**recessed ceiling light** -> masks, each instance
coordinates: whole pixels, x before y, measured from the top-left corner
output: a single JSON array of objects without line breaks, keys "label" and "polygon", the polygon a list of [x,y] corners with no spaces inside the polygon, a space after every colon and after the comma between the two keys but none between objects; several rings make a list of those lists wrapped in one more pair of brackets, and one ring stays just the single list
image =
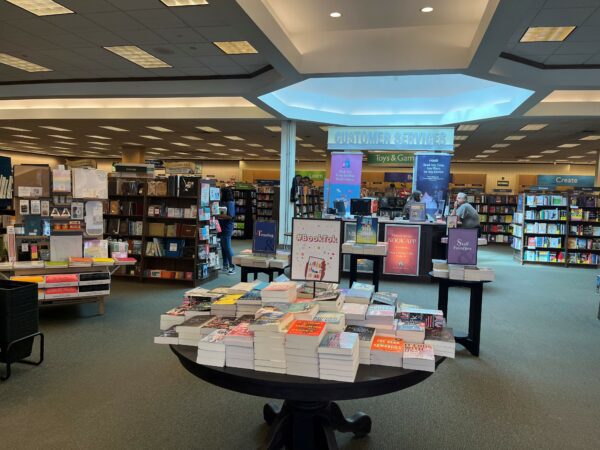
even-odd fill
[{"label": "recessed ceiling light", "polygon": [[303,139],[299,137],[296,137],[295,140],[298,141],[302,141]]},{"label": "recessed ceiling light", "polygon": [[433,11],[434,10],[433,7],[428,6],[421,8],[421,10],[420,11],[424,13],[429,13]]},{"label": "recessed ceiling light", "polygon": [[224,53],[232,55],[247,54],[255,54],[259,52],[247,41],[217,41],[212,43],[220,48]]},{"label": "recessed ceiling light", "polygon": [[67,14],[73,13],[73,11],[51,0],[7,0],[8,2],[28,11],[38,16],[45,16]]},{"label": "recessed ceiling light", "polygon": [[259,148],[264,146],[260,145],[262,144],[251,143],[246,144],[251,147]]},{"label": "recessed ceiling light", "polygon": [[140,137],[151,140],[162,140],[162,138],[151,135],[140,135]]},{"label": "recessed ceiling light", "polygon": [[497,150],[485,150],[481,152],[485,154],[491,154],[496,153],[499,151]]},{"label": "recessed ceiling light", "polygon": [[225,145],[220,143],[209,143],[207,144],[215,147],[225,147]]},{"label": "recessed ceiling light", "polygon": [[595,154],[598,152],[594,150],[595,151],[591,151],[585,153],[587,154]]},{"label": "recessed ceiling light", "polygon": [[458,126],[457,131],[474,131],[480,126],[477,124],[465,124]]},{"label": "recessed ceiling light", "polygon": [[575,156],[569,156],[568,159],[580,159],[585,157],[583,156],[581,156],[577,155]]},{"label": "recessed ceiling light", "polygon": [[558,146],[558,148],[573,148],[578,146],[581,145],[576,143],[570,144],[570,143],[568,144],[563,144]]},{"label": "recessed ceiling light", "polygon": [[207,5],[210,3],[206,0],[161,0],[162,3],[169,7],[195,6],[200,5]]},{"label": "recessed ceiling light", "polygon": [[195,149],[198,151],[204,153],[211,153],[211,150],[205,149]]},{"label": "recessed ceiling light", "polygon": [[15,137],[27,139],[33,139],[37,140],[40,138],[26,135],[12,135]]},{"label": "recessed ceiling light", "polygon": [[323,131],[325,132],[329,132],[328,131],[329,126],[322,126],[318,127]]},{"label": "recessed ceiling light", "polygon": [[494,144],[493,143],[492,148],[505,148],[511,145],[509,144],[504,143],[500,143],[498,144]]},{"label": "recessed ceiling light", "polygon": [[123,145],[138,146],[143,147],[144,145],[144,144],[133,142],[124,142]]},{"label": "recessed ceiling light", "polygon": [[521,130],[519,131],[538,131],[548,126],[548,124],[528,124],[519,129]]},{"label": "recessed ceiling light", "polygon": [[53,135],[47,135],[50,137],[54,137],[54,138],[70,140],[75,140],[76,138],[69,136],[60,135],[56,135],[52,134]]},{"label": "recessed ceiling light", "polygon": [[77,143],[62,141],[56,141],[56,143],[66,145],[70,145],[74,146],[78,145]]},{"label": "recessed ceiling light", "polygon": [[229,149],[230,151],[235,152],[242,152],[245,150],[237,149]]},{"label": "recessed ceiling light", "polygon": [[575,30],[576,26],[564,26],[560,27],[529,27],[521,38],[519,42],[559,42],[563,41]]},{"label": "recessed ceiling light", "polygon": [[544,154],[553,154],[559,152],[559,150],[545,150],[540,153]]},{"label": "recessed ceiling light", "polygon": [[226,138],[230,140],[237,141],[241,141],[246,140],[238,136],[223,136]]},{"label": "recessed ceiling light", "polygon": [[101,147],[95,146],[91,146],[88,148],[91,148],[104,151],[108,150],[108,149]]},{"label": "recessed ceiling light", "polygon": [[480,154],[481,155],[476,155],[475,158],[486,158],[490,155],[486,155]]},{"label": "recessed ceiling light", "polygon": [[454,139],[458,141],[463,141],[467,139],[468,139],[469,136],[467,135],[455,135]]},{"label": "recessed ceiling light", "polygon": [[527,156],[527,158],[532,159],[542,158],[542,155],[529,155],[531,156]]},{"label": "recessed ceiling light", "polygon": [[343,15],[339,12],[331,12],[330,15],[330,17],[335,18],[339,18]]},{"label": "recessed ceiling light", "polygon": [[281,127],[279,126],[265,126],[266,129],[272,132],[281,132]]},{"label": "recessed ceiling light", "polygon": [[456,148],[460,147],[462,145],[459,143],[455,143],[454,146]]},{"label": "recessed ceiling light", "polygon": [[185,143],[177,142],[172,142],[172,146],[173,145],[181,147],[190,147],[190,145]]},{"label": "recessed ceiling light", "polygon": [[600,140],[600,135],[591,135],[578,139],[580,140],[587,141],[591,141]]},{"label": "recessed ceiling light", "polygon": [[68,150],[68,148],[59,146],[50,146],[50,148],[62,150]]},{"label": "recessed ceiling light", "polygon": [[93,141],[88,142],[91,144],[103,146],[110,146],[111,144],[103,142]]},{"label": "recessed ceiling light", "polygon": [[194,141],[202,141],[203,139],[199,137],[195,136],[181,136],[181,138]]},{"label": "recessed ceiling light", "polygon": [[225,156],[229,156],[228,155],[227,153],[215,153],[215,155]]},{"label": "recessed ceiling light", "polygon": [[525,138],[527,136],[523,135],[510,135],[512,136],[508,136],[503,140],[516,141],[521,140]]},{"label": "recessed ceiling light", "polygon": [[144,153],[147,153],[145,154],[154,155],[158,155],[161,153],[152,151],[148,151]]},{"label": "recessed ceiling light", "polygon": [[103,136],[95,135],[86,135],[86,137],[97,139],[107,140],[111,140],[113,138]]},{"label": "recessed ceiling light", "polygon": [[111,126],[100,126],[101,128],[106,129],[111,131],[124,132],[130,131],[122,128]]},{"label": "recessed ceiling light", "polygon": [[51,126],[40,126],[38,127],[43,128],[55,131],[64,132],[70,132],[71,130],[63,128]]},{"label": "recessed ceiling light", "polygon": [[207,126],[204,126],[200,127],[194,127],[208,133],[216,133],[221,132],[221,131],[215,128]]},{"label": "recessed ceiling light", "polygon": [[173,130],[159,126],[146,126],[146,128],[151,129],[155,131],[162,132],[173,132]]},{"label": "recessed ceiling light", "polygon": [[147,52],[136,46],[112,46],[103,48],[144,68],[170,68],[170,65]]},{"label": "recessed ceiling light", "polygon": [[250,153],[246,155],[251,156],[255,156],[253,157],[260,156],[258,154]]},{"label": "recessed ceiling light", "polygon": [[312,152],[318,153],[322,153],[325,151],[321,149],[313,149]]},{"label": "recessed ceiling light", "polygon": [[190,153],[186,152],[175,152],[175,154],[182,155],[190,155]]},{"label": "recessed ceiling light", "polygon": [[0,53],[0,63],[10,66],[17,69],[32,73],[39,72],[48,72],[53,70],[30,62],[4,53]]},{"label": "recessed ceiling light", "polygon": [[309,143],[302,143],[299,145],[306,148],[310,148],[314,147],[314,145]]},{"label": "recessed ceiling light", "polygon": [[27,132],[31,132],[31,130],[21,128],[6,126],[5,126],[0,127],[0,128],[13,131]]},{"label": "recessed ceiling light", "polygon": [[277,153],[277,150],[273,149],[264,149],[265,152],[272,153]]},{"label": "recessed ceiling light", "polygon": [[158,148],[154,147],[156,148],[152,148],[152,150],[163,152],[166,151],[168,152],[170,150],[163,148]]}]

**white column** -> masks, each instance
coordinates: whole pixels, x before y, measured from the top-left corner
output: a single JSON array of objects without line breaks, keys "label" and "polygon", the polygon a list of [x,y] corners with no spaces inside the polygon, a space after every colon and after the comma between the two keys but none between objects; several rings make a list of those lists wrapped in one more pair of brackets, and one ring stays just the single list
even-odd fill
[{"label": "white column", "polygon": [[279,244],[291,245],[291,239],[284,236],[287,231],[291,233],[292,227],[292,219],[294,215],[294,210],[293,205],[290,201],[290,196],[293,179],[295,175],[296,137],[296,123],[293,121],[283,121],[281,125],[281,138],[280,181],[279,218]]},{"label": "white column", "polygon": [[600,152],[597,152],[596,155],[595,171],[595,175],[594,186],[596,187],[600,187]]}]

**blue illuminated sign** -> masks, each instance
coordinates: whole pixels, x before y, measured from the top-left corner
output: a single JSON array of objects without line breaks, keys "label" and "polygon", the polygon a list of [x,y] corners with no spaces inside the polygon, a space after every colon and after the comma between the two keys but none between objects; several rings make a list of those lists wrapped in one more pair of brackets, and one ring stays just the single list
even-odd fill
[{"label": "blue illuminated sign", "polygon": [[556,186],[562,186],[585,187],[594,187],[594,176],[565,175],[538,175],[537,180],[537,185]]},{"label": "blue illuminated sign", "polygon": [[453,152],[454,146],[454,127],[437,127],[417,128],[395,127],[329,127],[327,149],[332,150],[398,150],[421,151],[442,151]]}]

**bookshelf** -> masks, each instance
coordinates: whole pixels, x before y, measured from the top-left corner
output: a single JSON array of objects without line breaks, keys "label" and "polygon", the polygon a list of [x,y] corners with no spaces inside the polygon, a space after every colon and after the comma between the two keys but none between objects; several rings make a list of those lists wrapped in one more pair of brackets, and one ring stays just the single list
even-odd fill
[{"label": "bookshelf", "polygon": [[600,192],[569,192],[569,220],[566,252],[567,266],[597,266],[600,262]]},{"label": "bookshelf", "polygon": [[251,239],[253,230],[254,219],[256,212],[257,192],[253,189],[243,189],[237,188],[233,190],[236,211],[236,215],[234,219],[234,227],[233,238],[238,239]]},{"label": "bookshelf", "polygon": [[256,202],[256,220],[278,220],[279,202],[279,186],[277,186],[272,183],[263,183],[259,182],[257,187]]},{"label": "bookshelf", "polygon": [[306,218],[321,218],[323,209],[323,200],[324,196],[323,189],[319,187],[303,186],[298,186],[298,191],[296,196],[295,209],[295,217]]}]

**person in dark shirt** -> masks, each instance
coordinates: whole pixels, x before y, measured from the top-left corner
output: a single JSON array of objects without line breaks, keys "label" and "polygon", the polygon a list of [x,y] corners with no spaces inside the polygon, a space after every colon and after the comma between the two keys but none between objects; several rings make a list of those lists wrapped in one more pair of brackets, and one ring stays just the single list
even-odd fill
[{"label": "person in dark shirt", "polygon": [[221,206],[227,208],[226,213],[217,215],[221,229],[221,233],[219,234],[222,252],[223,264],[223,271],[229,274],[235,274],[235,266],[233,263],[233,252],[231,244],[231,240],[234,228],[235,206],[234,198],[232,189],[226,187],[221,189]]}]

